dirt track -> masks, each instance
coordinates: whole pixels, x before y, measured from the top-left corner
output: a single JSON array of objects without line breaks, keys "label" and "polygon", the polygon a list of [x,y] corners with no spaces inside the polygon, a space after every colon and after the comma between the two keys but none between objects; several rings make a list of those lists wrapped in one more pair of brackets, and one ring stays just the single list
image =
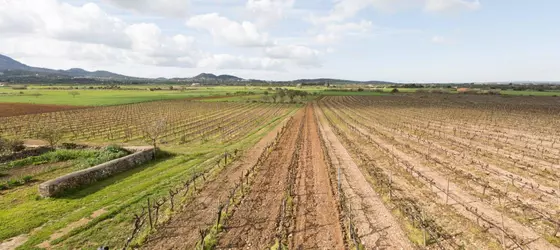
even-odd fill
[{"label": "dirt track", "polygon": [[318,124],[315,119],[315,111],[313,106],[309,105],[306,109],[306,118],[303,134],[303,143],[297,168],[294,204],[295,208],[294,228],[292,230],[292,236],[291,249],[344,249],[344,241],[342,234],[336,200],[332,191],[328,173],[328,169],[321,146]]}]

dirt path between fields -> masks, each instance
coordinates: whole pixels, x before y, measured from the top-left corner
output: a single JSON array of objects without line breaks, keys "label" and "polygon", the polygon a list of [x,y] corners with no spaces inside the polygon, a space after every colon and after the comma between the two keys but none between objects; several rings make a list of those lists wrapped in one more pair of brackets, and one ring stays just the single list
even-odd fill
[{"label": "dirt path between fields", "polygon": [[304,113],[302,109],[294,117],[293,121],[287,129],[285,133],[280,139],[277,148],[271,152],[265,163],[256,170],[255,179],[250,192],[235,211],[224,227],[224,232],[221,234],[217,249],[264,249],[271,246],[274,242],[277,232],[277,220],[281,212],[281,206],[287,186],[288,167],[294,155],[294,149],[297,143],[301,125],[304,121]]},{"label": "dirt path between fields", "polygon": [[182,211],[175,215],[169,222],[158,229],[157,233],[151,235],[142,247],[142,249],[192,249],[196,245],[200,238],[199,233],[199,229],[204,229],[214,222],[218,204],[226,200],[230,192],[234,187],[242,174],[257,162],[257,160],[266,145],[273,141],[275,137],[287,120],[278,125],[237,161],[222,171],[217,178],[205,185],[197,196],[190,202],[186,204]]},{"label": "dirt path between fields", "polygon": [[300,153],[301,155],[296,170],[296,178],[294,204],[295,210],[294,227],[291,231],[292,239],[290,243],[291,249],[344,249],[344,242],[340,220],[340,216],[337,207],[337,202],[332,191],[328,170],[321,144],[318,125],[315,119],[314,107],[311,105],[306,106],[306,118],[303,134],[303,143]]},{"label": "dirt path between fields", "polygon": [[321,126],[321,132],[326,143],[333,166],[341,169],[341,187],[346,196],[350,206],[353,208],[355,221],[361,243],[368,249],[414,249],[405,233],[399,226],[399,224],[389,210],[384,205],[380,198],[373,189],[359,169],[346,149],[339,140],[325,118],[321,109],[317,109],[317,114],[319,118]]}]

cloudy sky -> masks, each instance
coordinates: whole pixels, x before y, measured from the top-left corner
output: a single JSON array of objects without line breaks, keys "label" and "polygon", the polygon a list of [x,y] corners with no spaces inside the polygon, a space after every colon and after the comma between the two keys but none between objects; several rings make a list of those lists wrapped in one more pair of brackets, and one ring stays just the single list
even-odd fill
[{"label": "cloudy sky", "polygon": [[0,0],[0,54],[4,54],[29,65],[60,69],[79,67],[89,70],[108,70],[127,75],[147,77],[189,77],[204,72],[237,75],[241,77],[277,80],[324,77],[360,80],[381,80],[411,82],[463,82],[467,81],[560,80],[560,0],[271,0]]}]

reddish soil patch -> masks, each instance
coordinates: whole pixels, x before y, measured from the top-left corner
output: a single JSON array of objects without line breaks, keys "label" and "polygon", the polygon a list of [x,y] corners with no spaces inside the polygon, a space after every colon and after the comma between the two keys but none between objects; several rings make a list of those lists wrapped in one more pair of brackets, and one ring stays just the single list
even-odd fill
[{"label": "reddish soil patch", "polygon": [[315,120],[314,109],[312,105],[308,105],[306,109],[306,118],[303,134],[303,143],[297,168],[294,203],[295,209],[294,225],[291,231],[292,235],[291,249],[344,249],[344,241],[337,206],[337,202],[332,191],[328,170],[320,140],[317,121]]},{"label": "reddish soil patch", "polygon": [[60,105],[40,104],[18,103],[0,103],[0,117],[5,117],[32,114],[59,111],[77,109],[88,108],[85,106],[80,106]]}]

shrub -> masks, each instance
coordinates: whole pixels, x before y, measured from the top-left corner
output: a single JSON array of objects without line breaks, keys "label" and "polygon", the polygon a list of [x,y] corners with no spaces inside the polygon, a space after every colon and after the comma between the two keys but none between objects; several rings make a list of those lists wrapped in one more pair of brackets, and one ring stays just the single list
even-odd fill
[{"label": "shrub", "polygon": [[24,183],[28,183],[32,181],[33,177],[32,179],[32,176],[24,176],[22,179]]},{"label": "shrub", "polygon": [[396,88],[393,88],[391,91],[391,93],[397,93],[400,91]]},{"label": "shrub", "polygon": [[8,183],[0,183],[0,190],[7,190],[9,188],[7,184]]},{"label": "shrub", "polygon": [[110,145],[103,150],[99,152],[94,156],[96,157],[87,158],[83,161],[82,162],[82,167],[90,167],[98,165],[115,159],[123,157],[129,154],[129,152],[121,147],[114,145]]},{"label": "shrub", "polygon": [[7,185],[10,187],[15,187],[19,186],[23,184],[20,180],[11,179],[7,181]]},{"label": "shrub", "polygon": [[26,166],[31,165],[37,165],[41,164],[58,162],[77,159],[82,158],[95,157],[97,151],[89,150],[66,150],[58,150],[49,152],[42,155],[29,157],[27,158],[10,162],[8,165],[11,168]]}]

